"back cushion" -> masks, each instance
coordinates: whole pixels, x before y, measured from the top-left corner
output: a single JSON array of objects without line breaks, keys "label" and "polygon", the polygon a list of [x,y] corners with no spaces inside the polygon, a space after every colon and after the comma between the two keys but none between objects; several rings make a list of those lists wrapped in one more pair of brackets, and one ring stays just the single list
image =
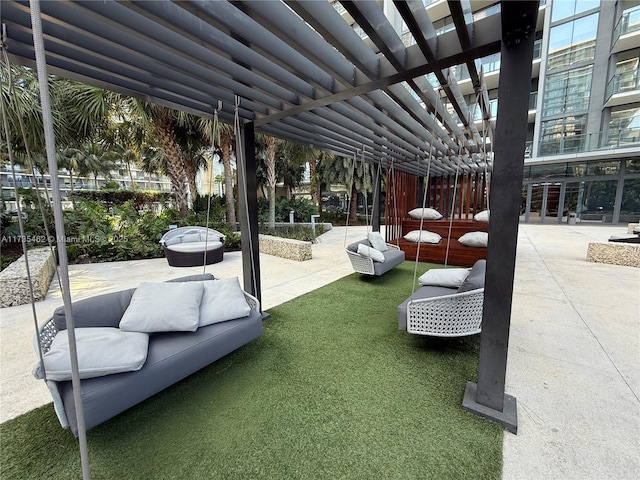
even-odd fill
[{"label": "back cushion", "polygon": [[[128,306],[136,288],[105,294],[73,302],[72,303],[72,310],[75,327],[111,327],[118,328],[119,323],[121,318]],[[56,309],[53,316],[55,325],[58,331],[66,329],[66,321],[64,307],[62,306]]]},{"label": "back cushion", "polygon": [[485,287],[486,260],[482,259],[475,262],[468,275],[464,281],[458,289],[458,293],[469,291]]},{"label": "back cushion", "polygon": [[[128,307],[134,292],[136,288],[96,296],[78,301],[72,302],[72,309],[74,321],[76,327],[113,327],[118,328],[121,318]],[[58,331],[66,329],[66,322],[64,308],[62,305],[54,311],[53,317],[56,328]],[[169,280],[169,282],[201,281],[214,279],[213,274],[198,274]]]},{"label": "back cushion", "polygon": [[347,245],[346,249],[352,252],[356,253],[360,244],[362,244],[368,247],[372,246],[371,245],[370,242],[366,239],[360,241],[352,243],[348,245]]}]

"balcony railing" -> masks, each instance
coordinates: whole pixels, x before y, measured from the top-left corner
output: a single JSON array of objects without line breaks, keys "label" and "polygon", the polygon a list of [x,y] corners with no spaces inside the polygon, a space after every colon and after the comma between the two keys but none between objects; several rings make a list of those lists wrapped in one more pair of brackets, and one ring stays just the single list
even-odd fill
[{"label": "balcony railing", "polygon": [[621,73],[613,76],[609,81],[607,85],[605,98],[608,100],[612,95],[619,93],[636,90],[640,90],[640,68],[635,70]]},{"label": "balcony railing", "polygon": [[539,146],[539,156],[545,156],[580,153],[608,149],[635,147],[640,146],[640,127],[635,128],[615,129],[589,134],[578,134],[574,135],[564,134],[550,134],[542,137]]},{"label": "balcony railing", "polygon": [[637,6],[624,12],[614,30],[613,41],[614,45],[617,40],[618,40],[620,36],[635,31],[640,30],[640,6]]}]

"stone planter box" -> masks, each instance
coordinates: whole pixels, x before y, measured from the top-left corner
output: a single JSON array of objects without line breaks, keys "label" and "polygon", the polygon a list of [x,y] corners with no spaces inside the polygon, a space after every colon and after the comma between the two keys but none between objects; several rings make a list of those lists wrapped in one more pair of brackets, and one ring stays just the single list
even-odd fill
[{"label": "stone planter box", "polygon": [[592,262],[626,266],[640,267],[640,244],[623,243],[613,242],[593,242],[588,244],[587,257],[587,261]]},{"label": "stone planter box", "polygon": [[259,234],[259,252],[297,261],[301,261],[310,260],[312,257],[312,243],[310,242]]},{"label": "stone planter box", "polygon": [[[0,272],[0,307],[7,307],[27,304],[31,302],[30,292],[24,255]],[[44,299],[50,283],[56,269],[56,261],[54,256],[48,247],[28,250],[28,258],[34,297],[36,301]]]}]

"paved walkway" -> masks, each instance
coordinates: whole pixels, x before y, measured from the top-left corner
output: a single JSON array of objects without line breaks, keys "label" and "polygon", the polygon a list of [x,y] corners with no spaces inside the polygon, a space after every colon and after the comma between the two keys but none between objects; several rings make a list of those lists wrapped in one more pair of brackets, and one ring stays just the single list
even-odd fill
[{"label": "paved walkway", "polygon": [[[589,241],[604,241],[612,234],[624,234],[627,228],[595,225],[522,225],[520,229],[515,279],[506,391],[518,399],[519,435],[504,434],[504,479],[605,479],[628,480],[640,478],[640,328],[640,268],[586,263],[585,258]],[[266,255],[260,256],[263,306],[266,310],[353,272],[342,245],[364,237],[365,227],[336,228],[320,237],[320,242],[313,246],[313,260],[297,262]],[[34,380],[30,373],[36,357],[32,347],[33,325],[31,305],[0,309],[0,421],[4,421],[51,401],[43,382]],[[202,268],[170,268],[164,259],[70,266],[71,295],[76,299],[136,286],[143,281],[160,280],[201,272]],[[219,277],[243,276],[240,252],[227,252],[222,263],[207,267],[207,271]],[[45,300],[36,304],[39,320],[44,321],[61,302],[59,289],[53,283]]]}]

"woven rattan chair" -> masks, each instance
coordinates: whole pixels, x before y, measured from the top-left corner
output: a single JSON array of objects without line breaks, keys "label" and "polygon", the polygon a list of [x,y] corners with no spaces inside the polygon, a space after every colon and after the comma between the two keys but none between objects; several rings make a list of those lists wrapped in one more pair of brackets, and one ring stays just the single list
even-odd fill
[{"label": "woven rattan chair", "polygon": [[408,302],[407,307],[407,332],[413,334],[443,337],[457,337],[477,334],[481,332],[484,295],[484,287],[471,291],[427,298],[415,299]]},{"label": "woven rattan chair", "polygon": [[[349,259],[355,272],[367,275],[376,276],[380,276],[401,263],[405,260],[404,252],[402,252],[398,246],[391,244],[387,244],[388,250],[382,253],[385,258],[385,263],[376,262],[371,258],[360,254],[355,251],[353,246],[361,242],[356,242],[345,249]],[[361,241],[366,243],[366,240]]]}]

